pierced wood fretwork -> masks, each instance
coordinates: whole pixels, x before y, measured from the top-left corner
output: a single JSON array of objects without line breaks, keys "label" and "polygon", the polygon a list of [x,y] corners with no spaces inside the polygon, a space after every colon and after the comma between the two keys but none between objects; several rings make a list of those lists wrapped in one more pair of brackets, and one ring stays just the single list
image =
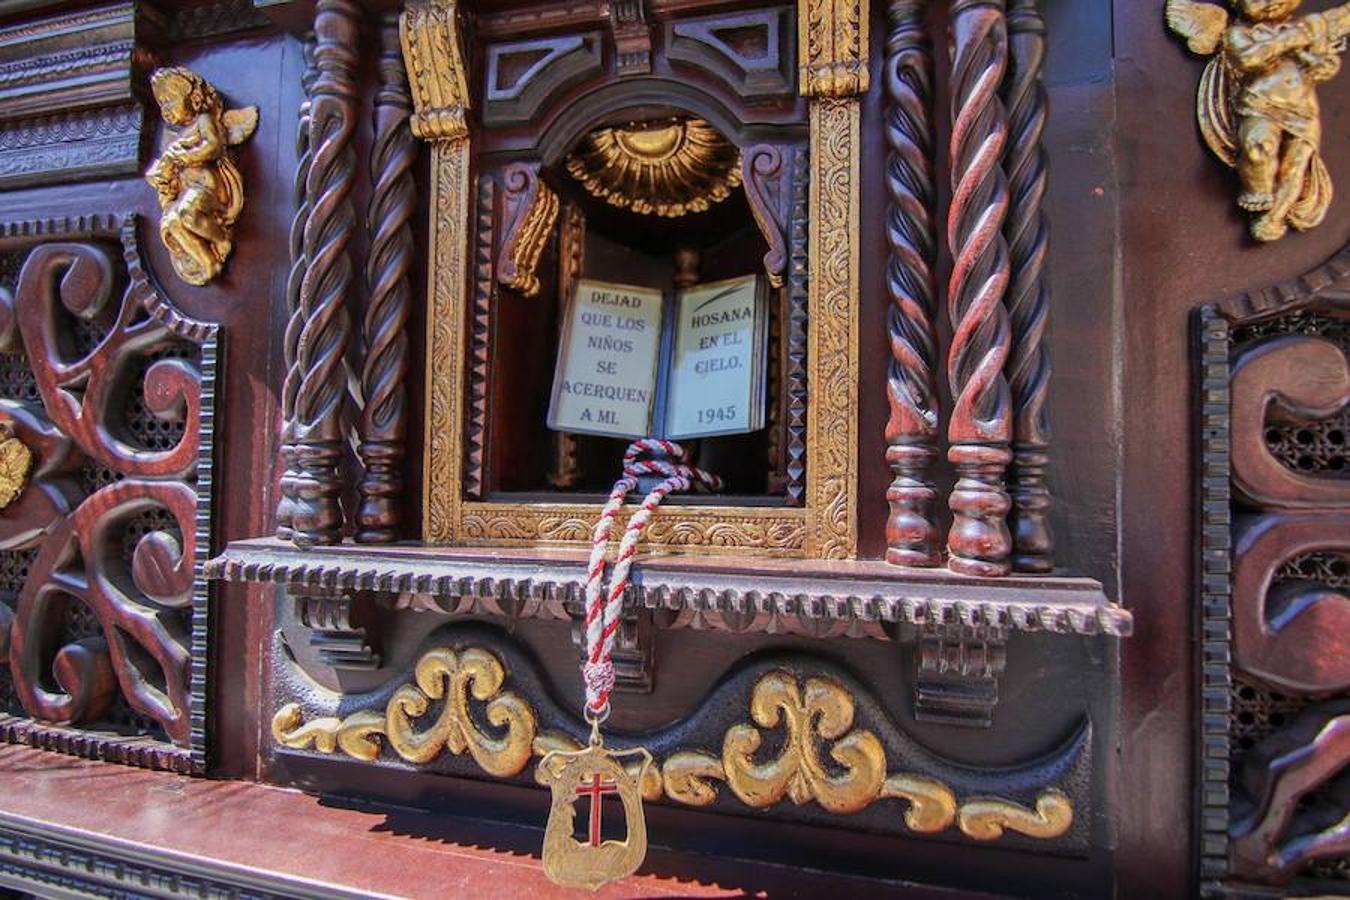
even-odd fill
[{"label": "pierced wood fretwork", "polygon": [[1011,455],[1012,417],[1010,391],[1004,372],[1010,349],[1010,325],[1003,299],[1011,276],[1008,249],[1002,231],[1010,201],[1001,163],[1008,136],[1008,116],[998,94],[1007,65],[1008,48],[1003,0],[955,0],[952,6],[953,51],[951,85],[952,134],[950,151],[953,195],[948,220],[948,241],[954,262],[948,289],[948,312],[953,331],[946,372],[954,402],[949,425],[949,458],[958,473],[948,501],[954,518],[947,542],[951,570],[967,574],[998,576],[1010,573],[1011,536],[1005,520],[1012,505],[1003,480]]},{"label": "pierced wood fretwork", "polygon": [[889,152],[886,166],[888,259],[885,279],[890,300],[886,319],[891,353],[887,376],[888,421],[885,432],[887,461],[895,476],[887,491],[890,513],[886,524],[887,561],[898,565],[933,566],[941,563],[940,540],[934,507],[937,494],[929,471],[936,456],[938,423],[935,264],[936,260],[932,51],[925,33],[926,0],[894,0],[889,4],[890,30],[887,37],[884,75],[887,100],[885,131]]},{"label": "pierced wood fretwork", "polygon": [[1048,179],[1043,137],[1049,109],[1042,77],[1045,52],[1045,25],[1036,0],[1013,0],[1008,17],[1009,69],[1003,95],[1008,110],[1010,137],[1004,160],[1012,203],[1004,230],[1011,256],[1012,278],[1006,302],[1013,336],[1006,372],[1013,401],[1013,464],[1011,472],[1013,568],[1023,572],[1044,573],[1053,570],[1053,540],[1048,521],[1051,497],[1045,481],[1050,437],[1045,408],[1050,378],[1050,365],[1045,336],[1050,303],[1044,268],[1048,251],[1048,227],[1043,208]]},{"label": "pierced wood fretwork", "polygon": [[311,166],[306,187],[310,210],[304,229],[304,252],[307,265],[301,284],[300,305],[305,319],[298,338],[296,358],[301,375],[296,394],[294,432],[297,462],[292,517],[292,539],[301,547],[341,541],[343,518],[338,499],[343,485],[339,466],[343,457],[342,410],[347,394],[344,358],[352,330],[346,304],[355,278],[348,248],[357,226],[350,194],[355,180],[356,162],[353,140],[357,124],[357,47],[361,15],[354,0],[318,0],[315,17],[317,75],[311,107]]},{"label": "pierced wood fretwork", "polygon": [[[34,469],[0,517],[0,552],[27,554],[14,608],[0,615],[8,679],[28,721],[0,713],[0,737],[73,753],[94,753],[131,764],[190,771],[204,770],[208,591],[197,562],[210,551],[212,468],[210,423],[214,418],[217,326],[183,316],[149,279],[136,245],[136,217],[127,216],[120,233],[127,280],[119,302],[114,299],[120,275],[105,240],[114,234],[98,227],[70,242],[39,243],[28,250],[13,294],[0,290],[10,331],[2,337],[8,353],[20,353],[32,377],[33,392],[0,398],[0,428],[36,453]],[[138,723],[130,739],[81,731],[124,715]]]},{"label": "pierced wood fretwork", "polygon": [[365,543],[389,543],[400,537],[407,408],[408,339],[406,332],[411,295],[410,272],[414,251],[411,220],[416,204],[412,168],[418,152],[409,127],[412,105],[402,60],[397,14],[387,14],[380,20],[380,88],[374,100],[374,137],[370,160],[371,194],[368,213],[369,245],[366,267],[367,304],[364,321],[365,355],[362,382],[364,404],[360,426],[360,456],[365,467],[356,519],[355,540]]}]

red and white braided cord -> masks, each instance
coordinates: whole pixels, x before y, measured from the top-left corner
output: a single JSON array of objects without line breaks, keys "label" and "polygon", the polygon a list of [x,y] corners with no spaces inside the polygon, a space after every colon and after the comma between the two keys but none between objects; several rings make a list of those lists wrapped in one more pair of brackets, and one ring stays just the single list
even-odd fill
[{"label": "red and white braided cord", "polygon": [[[612,656],[630,571],[641,535],[662,500],[670,493],[690,490],[696,483],[715,491],[721,488],[720,477],[685,463],[686,453],[683,447],[673,442],[648,438],[632,442],[623,456],[623,474],[614,484],[594,530],[587,576],[585,633],[587,658],[583,668],[587,711],[594,716],[602,716],[607,709],[615,678]],[[660,475],[666,478],[645,496],[638,510],[630,517],[620,545],[608,591],[603,590],[607,548],[614,523],[629,493],[637,488],[639,476]],[[669,459],[643,459],[644,454],[664,453]]]}]

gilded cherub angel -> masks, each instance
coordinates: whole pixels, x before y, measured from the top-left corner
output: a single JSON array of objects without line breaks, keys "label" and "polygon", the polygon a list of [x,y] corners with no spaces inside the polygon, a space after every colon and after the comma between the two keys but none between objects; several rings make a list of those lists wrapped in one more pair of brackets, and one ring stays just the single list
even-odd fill
[{"label": "gilded cherub angel", "polygon": [[257,106],[226,110],[218,91],[204,79],[184,67],[156,69],[151,78],[152,91],[167,125],[181,129],[146,173],[146,180],[157,192],[162,210],[160,233],[178,275],[189,284],[204,285],[219,274],[231,250],[233,226],[242,209],[244,198],[242,178],[228,149],[250,138],[258,123]]},{"label": "gilded cherub angel", "polygon": [[1212,57],[1201,78],[1196,113],[1207,145],[1224,162],[1238,171],[1242,189],[1237,202],[1243,209],[1261,214],[1252,222],[1251,232],[1258,241],[1274,241],[1284,236],[1289,226],[1305,231],[1322,222],[1332,197],[1332,181],[1320,154],[1321,121],[1316,86],[1336,76],[1350,31],[1350,1],[1325,12],[1293,17],[1302,0],[1231,0],[1241,17],[1234,21],[1224,7],[1199,0],[1166,0],[1166,16],[1169,27],[1185,38],[1191,51]]}]

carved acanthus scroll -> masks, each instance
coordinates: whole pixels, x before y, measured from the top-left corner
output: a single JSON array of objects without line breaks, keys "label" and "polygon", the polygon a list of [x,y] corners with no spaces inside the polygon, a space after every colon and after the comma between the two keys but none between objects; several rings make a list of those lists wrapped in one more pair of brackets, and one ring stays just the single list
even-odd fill
[{"label": "carved acanthus scroll", "polygon": [[536,297],[540,292],[541,284],[537,269],[542,253],[553,234],[560,208],[559,196],[540,178],[538,163],[516,163],[507,167],[502,176],[505,229],[497,265],[498,281],[527,297]]}]

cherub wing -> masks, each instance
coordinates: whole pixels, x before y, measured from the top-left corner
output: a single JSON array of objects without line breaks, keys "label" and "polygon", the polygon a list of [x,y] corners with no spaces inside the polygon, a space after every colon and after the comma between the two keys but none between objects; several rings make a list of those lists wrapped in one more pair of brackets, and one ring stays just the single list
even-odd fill
[{"label": "cherub wing", "polygon": [[1222,7],[1210,3],[1193,0],[1167,0],[1165,9],[1167,25],[1175,32],[1186,39],[1188,48],[1193,52],[1202,55],[1211,55],[1218,50],[1229,21],[1228,12]]},{"label": "cherub wing", "polygon": [[227,143],[231,146],[241,144],[253,134],[259,122],[259,111],[255,105],[243,108],[226,110],[222,116],[225,127]]}]

